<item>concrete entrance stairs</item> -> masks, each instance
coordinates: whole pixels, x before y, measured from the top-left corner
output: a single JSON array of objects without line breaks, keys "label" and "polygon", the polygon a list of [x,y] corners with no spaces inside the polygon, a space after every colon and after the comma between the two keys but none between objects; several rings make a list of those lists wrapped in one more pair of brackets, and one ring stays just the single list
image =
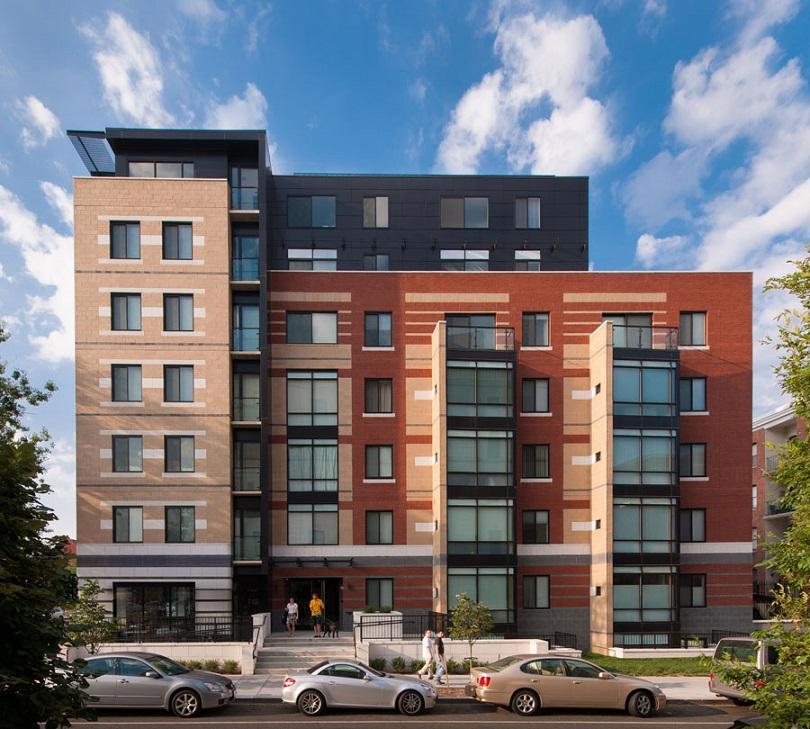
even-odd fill
[{"label": "concrete entrance stairs", "polygon": [[264,646],[258,650],[255,674],[264,675],[283,676],[289,672],[302,671],[327,658],[354,658],[354,643],[352,637],[328,638],[313,639],[311,631],[303,631],[290,638],[287,633],[272,633],[265,639]]}]

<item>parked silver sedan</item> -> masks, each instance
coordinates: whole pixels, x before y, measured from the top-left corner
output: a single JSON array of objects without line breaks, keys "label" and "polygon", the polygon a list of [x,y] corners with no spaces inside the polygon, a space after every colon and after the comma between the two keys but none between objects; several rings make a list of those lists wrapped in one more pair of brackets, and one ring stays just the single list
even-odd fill
[{"label": "parked silver sedan", "polygon": [[373,669],[360,662],[347,660],[326,660],[303,672],[291,673],[285,677],[282,689],[282,702],[294,704],[304,715],[317,716],[327,708],[374,708],[397,709],[403,714],[413,716],[433,707],[436,702],[436,689],[428,683],[408,677],[394,676]]},{"label": "parked silver sedan", "polygon": [[203,710],[226,706],[234,700],[235,689],[232,680],[217,674],[203,671],[191,670],[164,656],[142,652],[122,652],[111,654],[105,654],[89,657],[79,671],[88,681],[88,693],[97,699],[92,706],[107,708],[162,708],[182,718],[191,718]]}]

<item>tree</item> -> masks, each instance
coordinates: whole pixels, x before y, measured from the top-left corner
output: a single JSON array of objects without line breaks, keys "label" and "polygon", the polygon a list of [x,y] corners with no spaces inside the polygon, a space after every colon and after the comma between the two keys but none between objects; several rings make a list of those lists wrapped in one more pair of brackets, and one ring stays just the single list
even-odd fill
[{"label": "tree", "polygon": [[464,592],[456,596],[457,603],[451,614],[449,634],[453,640],[463,640],[468,642],[470,663],[472,669],[473,649],[474,643],[492,630],[493,624],[491,612],[485,604],[473,601]]},{"label": "tree", "polygon": [[[0,653],[0,717],[4,720],[12,719],[16,727],[35,727],[42,721],[48,729],[69,725],[68,717],[90,717],[85,705],[88,696],[81,689],[88,685],[60,655],[60,647],[65,641],[65,630],[62,620],[49,618],[51,608],[65,603],[69,576],[64,552],[64,538],[47,535],[48,527],[55,518],[53,512],[42,504],[41,498],[51,490],[43,481],[44,461],[50,445],[47,432],[32,433],[23,423],[28,407],[34,407],[46,401],[55,388],[49,383],[41,390],[32,386],[25,372],[15,368],[9,373],[6,364],[0,360],[0,535],[0,625],[2,629],[2,649]],[[0,344],[9,337],[0,326]]]},{"label": "tree", "polygon": [[[806,431],[803,435],[781,446],[777,452],[777,467],[768,476],[784,490],[783,503],[795,511],[781,541],[770,544],[765,565],[778,575],[779,582],[773,594],[774,614],[780,619],[765,630],[755,632],[755,636],[778,646],[778,662],[774,669],[759,671],[750,665],[733,663],[714,668],[723,680],[739,686],[757,709],[768,717],[768,726],[777,729],[810,728],[810,440]],[[810,426],[810,257],[794,262],[795,270],[783,276],[770,279],[765,285],[765,291],[783,291],[793,295],[800,305],[782,312],[777,319],[777,331],[774,340],[780,359],[775,371],[783,392],[789,396],[794,414],[806,424]]]},{"label": "tree", "polygon": [[84,645],[90,654],[95,654],[98,650],[100,644],[108,640],[115,632],[116,624],[108,619],[106,609],[98,600],[101,589],[97,581],[89,580],[84,583],[79,592],[79,598],[71,610],[68,626],[68,635],[73,645]]}]

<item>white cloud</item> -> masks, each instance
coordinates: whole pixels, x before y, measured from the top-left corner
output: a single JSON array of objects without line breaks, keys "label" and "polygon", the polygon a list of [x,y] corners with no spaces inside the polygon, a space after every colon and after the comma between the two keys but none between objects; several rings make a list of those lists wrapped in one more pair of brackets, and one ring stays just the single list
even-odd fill
[{"label": "white cloud", "polygon": [[48,202],[56,211],[62,220],[68,228],[73,228],[73,199],[71,194],[63,188],[49,181],[41,181],[40,187]]},{"label": "white cloud", "polygon": [[0,280],[10,282],[14,282],[11,276],[7,274],[3,265],[0,261]]},{"label": "white cloud", "polygon": [[75,451],[73,444],[65,439],[55,439],[52,449],[46,459],[46,471],[43,479],[51,488],[51,493],[45,495],[43,499],[44,504],[54,510],[59,519],[50,526],[54,533],[67,535],[76,538],[76,474]]},{"label": "white cloud", "polygon": [[532,12],[516,15],[504,14],[502,5],[495,4],[491,16],[495,37],[494,48],[501,65],[466,91],[453,111],[438,150],[436,167],[441,171],[467,173],[476,172],[485,153],[504,153],[512,170],[563,174],[592,173],[615,159],[622,145],[614,138],[607,108],[588,93],[598,80],[609,53],[601,28],[592,15],[563,19],[550,15],[538,17]]},{"label": "white cloud", "polygon": [[23,124],[20,136],[23,146],[28,149],[44,145],[60,131],[60,122],[58,118],[41,100],[34,96],[28,96],[16,102],[17,113]]},{"label": "white cloud", "polygon": [[214,0],[180,0],[178,7],[181,13],[204,25],[217,24],[224,23],[228,17],[226,12],[219,7]]},{"label": "white cloud", "polygon": [[268,3],[259,8],[255,16],[248,21],[246,49],[251,53],[255,53],[258,47],[258,43],[264,32],[266,24],[266,19],[269,17],[272,10],[272,5]]},{"label": "white cloud", "polygon": [[0,172],[4,174],[8,174],[11,170],[11,166],[8,160],[4,157],[0,157]]},{"label": "white cloud", "polygon": [[242,96],[235,95],[222,103],[213,102],[209,107],[205,119],[205,127],[216,129],[264,129],[267,124],[266,118],[267,102],[261,91],[252,83],[248,83]]},{"label": "white cloud", "polygon": [[412,99],[420,103],[425,100],[427,92],[427,85],[423,78],[416,78],[408,87],[409,94]]},{"label": "white cloud", "polygon": [[663,17],[667,11],[667,5],[666,0],[645,0],[642,10],[643,16]]},{"label": "white cloud", "polygon": [[159,55],[147,36],[140,34],[119,13],[109,12],[106,25],[102,30],[85,28],[84,33],[98,46],[94,56],[104,91],[105,100],[119,117],[147,127],[170,126],[175,120],[174,116],[165,109],[163,101],[163,67]]},{"label": "white cloud", "polygon": [[685,236],[656,237],[646,233],[638,237],[636,249],[636,260],[646,268],[683,268],[683,252],[687,248],[689,241]]},{"label": "white cloud", "polygon": [[799,0],[732,0],[728,3],[727,16],[732,19],[741,19],[743,23],[741,38],[743,42],[749,41],[765,32],[773,26],[789,21],[799,10]]},{"label": "white cloud", "polygon": [[24,206],[18,197],[4,187],[0,185],[0,240],[19,249],[27,274],[50,291],[47,295],[28,295],[28,312],[30,331],[42,333],[29,334],[28,339],[34,345],[38,358],[52,362],[74,359],[74,305],[73,244],[72,237],[58,233],[51,227],[38,221],[36,216]]}]

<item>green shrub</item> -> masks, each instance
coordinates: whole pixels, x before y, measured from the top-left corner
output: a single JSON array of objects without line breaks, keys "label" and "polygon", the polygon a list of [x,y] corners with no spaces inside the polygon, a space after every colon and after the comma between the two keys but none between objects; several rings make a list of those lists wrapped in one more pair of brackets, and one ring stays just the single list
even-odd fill
[{"label": "green shrub", "polygon": [[239,663],[235,660],[225,660],[222,665],[222,672],[226,674],[241,674],[241,669]]},{"label": "green shrub", "polygon": [[407,664],[405,660],[402,656],[398,656],[391,660],[392,668],[393,672],[403,674],[401,673],[406,673]]},{"label": "green shrub", "polygon": [[383,613],[390,613],[392,609],[390,606],[381,606],[378,612]]},{"label": "green shrub", "polygon": [[410,664],[410,673],[418,673],[422,669],[425,664],[425,661],[418,659],[413,659]]},{"label": "green shrub", "polygon": [[452,659],[448,659],[446,662],[448,674],[462,674],[466,672],[464,666],[456,660]]},{"label": "green shrub", "polygon": [[473,658],[473,659],[467,658],[463,660],[463,673],[467,673],[470,671],[471,667],[475,667],[481,665],[480,662]]},{"label": "green shrub", "polygon": [[198,670],[202,668],[202,662],[198,660],[194,659],[190,659],[183,662],[183,666],[184,665],[191,670]]},{"label": "green shrub", "polygon": [[374,608],[370,605],[365,605],[362,612],[367,614],[368,613],[373,613],[375,612]]},{"label": "green shrub", "polygon": [[370,659],[369,663],[370,667],[378,671],[385,671],[386,667],[386,658],[378,658]]},{"label": "green shrub", "polygon": [[212,672],[220,672],[220,662],[216,659],[208,659],[203,662],[202,667],[204,670]]}]

